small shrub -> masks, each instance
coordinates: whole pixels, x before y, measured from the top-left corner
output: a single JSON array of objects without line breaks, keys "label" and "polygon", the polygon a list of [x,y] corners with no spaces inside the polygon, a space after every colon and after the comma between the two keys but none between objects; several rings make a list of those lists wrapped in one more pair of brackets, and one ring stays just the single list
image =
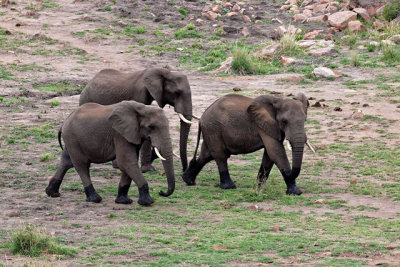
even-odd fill
[{"label": "small shrub", "polygon": [[178,8],[178,12],[184,16],[188,15],[187,14],[187,11],[183,8],[179,7],[181,8]]},{"label": "small shrub", "polygon": [[396,47],[392,45],[383,45],[382,48],[382,54],[383,52],[382,60],[389,63],[395,63],[400,62],[400,50]]},{"label": "small shrub", "polygon": [[23,227],[16,229],[13,235],[12,239],[12,243],[11,250],[13,254],[20,254],[28,256],[38,256],[43,253],[62,254],[67,254],[71,255],[76,254],[76,250],[65,248],[55,245],[53,240],[49,234],[45,230],[41,229],[36,226],[32,224],[28,224]]},{"label": "small shrub", "polygon": [[175,39],[179,40],[183,39],[187,37],[187,33],[186,29],[183,28],[178,30],[174,33]]},{"label": "small shrub", "polygon": [[359,58],[357,52],[352,52],[351,58],[352,62],[352,64],[355,68],[356,67],[360,65]]},{"label": "small shrub", "polygon": [[53,155],[51,153],[47,153],[45,154],[40,157],[40,161],[43,162],[53,158]]},{"label": "small shrub", "polygon": [[195,25],[193,24],[189,24],[185,27],[189,30],[194,30],[195,29]]},{"label": "small shrub", "polygon": [[231,70],[236,73],[241,74],[249,74],[254,73],[255,67],[248,49],[243,47],[235,47],[232,52],[233,58],[231,66]]},{"label": "small shrub", "polygon": [[168,27],[170,28],[174,28],[174,24],[172,23],[168,23]]},{"label": "small shrub", "polygon": [[111,7],[109,6],[107,6],[102,9],[105,11],[111,11]]},{"label": "small shrub", "polygon": [[296,41],[296,36],[292,34],[284,34],[280,40],[280,42],[282,45],[281,54],[289,55],[289,56],[297,54],[300,50],[300,49]]},{"label": "small shrub", "polygon": [[368,46],[366,47],[368,52],[374,52],[376,48],[377,47],[373,44],[370,43],[366,45]]},{"label": "small shrub", "polygon": [[50,102],[50,106],[53,107],[59,106],[59,101],[58,100],[54,100]]},{"label": "small shrub", "polygon": [[398,16],[400,15],[400,0],[392,0],[390,5],[385,6],[383,10],[382,15],[386,21],[390,21],[394,19]]},{"label": "small shrub", "polygon": [[221,29],[217,29],[216,32],[216,36],[221,36],[222,34],[222,30]]},{"label": "small shrub", "polygon": [[134,33],[138,34],[142,34],[146,32],[145,28],[143,27],[137,27],[133,30],[134,32]]}]

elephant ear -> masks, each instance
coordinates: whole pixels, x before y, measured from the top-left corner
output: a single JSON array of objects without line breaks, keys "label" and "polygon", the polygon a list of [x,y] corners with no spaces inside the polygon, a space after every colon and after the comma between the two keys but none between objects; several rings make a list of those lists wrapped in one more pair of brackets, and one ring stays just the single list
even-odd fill
[{"label": "elephant ear", "polygon": [[144,71],[144,84],[146,87],[151,96],[155,99],[157,103],[160,107],[164,107],[166,103],[164,103],[163,99],[163,95],[165,80],[171,72],[167,69],[163,68],[151,68]]},{"label": "elephant ear", "polygon": [[276,109],[279,108],[279,104],[280,100],[276,96],[264,95],[256,98],[254,100],[250,105],[247,110],[250,116],[257,126],[265,132],[269,136],[277,140],[281,141],[282,137],[278,123],[276,119]]},{"label": "elephant ear", "polygon": [[294,99],[299,101],[302,102],[304,111],[307,116],[307,111],[309,106],[309,102],[307,97],[302,93],[298,93]]},{"label": "elephant ear", "polygon": [[124,101],[114,106],[114,108],[108,119],[112,124],[112,128],[120,134],[129,142],[135,144],[141,144],[141,137],[139,131],[138,113],[138,109],[144,108],[144,104],[138,103],[134,101]]}]

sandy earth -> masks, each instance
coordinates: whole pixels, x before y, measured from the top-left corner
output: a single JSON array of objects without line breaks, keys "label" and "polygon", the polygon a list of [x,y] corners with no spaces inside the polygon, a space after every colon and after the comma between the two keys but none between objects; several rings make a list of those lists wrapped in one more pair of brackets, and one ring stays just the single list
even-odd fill
[{"label": "sandy earth", "polygon": [[[34,63],[39,66],[45,66],[49,71],[31,71],[19,72],[16,80],[0,80],[0,97],[25,97],[28,106],[35,105],[35,109],[17,110],[0,104],[0,125],[18,125],[37,126],[47,122],[58,126],[78,105],[79,95],[61,95],[37,90],[32,87],[32,83],[49,83],[67,80],[74,85],[84,84],[97,72],[104,68],[113,68],[124,71],[134,71],[148,67],[169,65],[176,71],[176,58],[144,58],[136,53],[124,53],[131,43],[122,39],[112,43],[108,40],[86,40],[78,37],[72,33],[85,29],[93,29],[105,25],[114,19],[97,8],[104,6],[102,1],[86,1],[58,0],[59,7],[39,11],[37,16],[32,17],[24,15],[31,1],[16,1],[14,12],[8,7],[0,7],[0,12],[7,12],[5,16],[0,16],[0,26],[14,34],[18,32],[30,36],[37,34],[47,36],[58,41],[57,47],[72,47],[81,49],[86,56],[99,59],[78,64],[76,56],[44,56],[12,51],[0,51],[0,63],[4,65],[13,63],[21,65]],[[300,91],[312,98],[311,105],[317,100],[325,99],[329,107],[310,108],[308,118],[320,122],[320,130],[309,129],[308,137],[317,148],[343,140],[361,143],[366,136],[379,138],[379,134],[365,121],[361,130],[352,130],[353,125],[360,125],[360,121],[349,119],[355,110],[362,109],[365,114],[373,115],[388,120],[397,120],[390,124],[390,131],[398,133],[400,128],[399,111],[396,105],[386,100],[374,101],[376,91],[368,89],[350,89],[343,85],[343,81],[372,80],[379,74],[361,69],[341,69],[345,77],[332,81],[322,80],[303,85],[281,80],[299,74],[283,74],[266,76],[236,77],[216,77],[212,75],[182,70],[188,77],[191,86],[194,114],[200,115],[218,97],[227,93],[233,93],[232,87],[240,87],[245,94],[255,96],[263,93],[267,90],[281,93],[283,95],[295,94]],[[107,218],[110,213],[133,208],[115,204],[113,197],[105,198],[102,205],[87,203],[75,204],[77,200],[82,200],[84,196],[78,191],[64,191],[62,198],[52,199],[45,196],[44,189],[47,184],[47,177],[39,176],[43,165],[57,165],[57,145],[55,140],[49,147],[56,157],[49,162],[41,163],[38,158],[45,153],[41,144],[35,143],[22,151],[0,154],[0,175],[7,175],[1,184],[0,205],[0,229],[9,230],[28,222],[46,226],[54,235],[66,237],[74,244],[78,244],[86,238],[84,229],[68,226],[60,228],[54,222],[65,220],[74,223],[90,222],[93,230],[114,227]],[[363,205],[378,208],[378,210],[357,211],[357,214],[380,218],[395,218],[400,212],[400,204],[387,198],[373,198],[368,196],[347,194],[331,195],[327,194],[326,198],[342,199],[347,201],[346,205],[353,206]],[[172,109],[166,108],[175,150],[178,150],[178,136],[176,130],[179,122]],[[24,258],[11,255],[2,249],[0,263],[12,265],[25,262]],[[106,179],[99,174],[92,177],[94,185],[115,184],[118,178],[116,174]],[[333,158],[329,155],[315,155],[307,150],[304,160],[309,162],[328,161]],[[330,179],[335,186],[342,187],[344,172],[324,178]],[[344,208],[336,209],[322,208],[315,211],[320,215],[328,211],[344,215],[349,212]],[[189,151],[193,151],[197,134],[197,125],[193,125],[190,136]],[[21,178],[16,178],[17,174],[24,174],[30,177],[29,182],[25,186],[13,188],[15,184],[26,182]],[[393,148],[399,145],[399,137],[386,140],[386,146]],[[287,211],[302,210],[305,216],[312,211],[307,207],[289,207]],[[1,139],[1,148],[6,150],[13,149],[5,140]],[[267,212],[272,208],[268,203],[257,203]],[[50,101],[59,100],[59,106],[49,109]],[[65,178],[79,183],[79,178],[70,174]],[[110,166],[98,165],[99,170],[112,170]],[[336,101],[343,111],[339,112],[333,111]],[[240,159],[233,157],[230,162],[243,165]],[[387,256],[388,262],[394,261],[398,252],[391,258]],[[0,136],[8,133],[3,127]],[[14,175],[9,174],[10,168],[14,170]],[[27,91],[20,91],[21,87],[27,88]],[[44,23],[51,26],[43,29]],[[361,106],[369,103],[368,107]],[[189,159],[192,152],[188,152]]]}]

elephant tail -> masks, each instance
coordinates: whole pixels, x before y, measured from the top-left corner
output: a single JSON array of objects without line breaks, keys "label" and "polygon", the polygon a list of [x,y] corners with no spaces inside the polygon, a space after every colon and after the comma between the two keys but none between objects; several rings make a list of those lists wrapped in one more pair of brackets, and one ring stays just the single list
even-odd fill
[{"label": "elephant tail", "polygon": [[192,161],[196,161],[196,157],[200,141],[201,133],[201,124],[199,121],[198,133],[197,137],[197,141],[195,150],[194,155]]},{"label": "elephant tail", "polygon": [[58,132],[58,141],[61,148],[63,151],[63,148],[61,140],[62,131],[62,127],[61,127]]}]

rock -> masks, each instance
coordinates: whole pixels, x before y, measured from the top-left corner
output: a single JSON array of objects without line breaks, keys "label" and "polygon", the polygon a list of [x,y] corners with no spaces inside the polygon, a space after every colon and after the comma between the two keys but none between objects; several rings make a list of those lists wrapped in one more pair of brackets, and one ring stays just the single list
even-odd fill
[{"label": "rock", "polygon": [[356,8],[352,10],[362,17],[365,21],[369,23],[371,22],[371,18],[366,9],[362,8]]},{"label": "rock", "polygon": [[307,22],[323,22],[328,20],[328,15],[321,15],[319,16],[311,17],[307,19]]},{"label": "rock", "polygon": [[393,36],[389,38],[389,40],[396,44],[400,44],[400,34],[396,34],[398,35],[393,35]]},{"label": "rock", "polygon": [[196,24],[199,25],[203,25],[204,21],[205,20],[203,20],[199,18],[200,19],[196,19]]},{"label": "rock", "polygon": [[350,180],[350,184],[357,184],[357,180]]},{"label": "rock", "polygon": [[222,11],[222,9],[220,5],[212,5],[211,8],[212,11],[216,13],[221,13]]},{"label": "rock", "polygon": [[250,33],[247,27],[244,27],[242,30],[242,34],[245,38],[246,37],[250,35]]},{"label": "rock", "polygon": [[322,30],[314,30],[314,31],[306,33],[303,37],[303,39],[314,39],[322,32],[324,31]]},{"label": "rock", "polygon": [[396,45],[395,44],[395,43],[388,39],[386,40],[382,40],[381,43],[385,45],[392,46]]},{"label": "rock", "polygon": [[334,111],[342,111],[342,108],[340,107],[336,107],[335,106]]},{"label": "rock", "polygon": [[286,67],[295,62],[296,60],[295,58],[291,57],[289,57],[281,56],[281,62],[284,67]]},{"label": "rock", "polygon": [[353,21],[351,21],[348,23],[348,27],[351,32],[361,32],[366,30],[365,26],[359,21],[357,20]]},{"label": "rock", "polygon": [[207,19],[210,20],[214,21],[215,20],[217,19],[218,15],[217,13],[216,15],[216,13],[212,11],[210,11],[202,13],[202,16]]},{"label": "rock", "polygon": [[328,5],[324,3],[325,4],[319,4],[314,6],[313,11],[315,13],[324,13],[326,9],[326,8]]},{"label": "rock", "polygon": [[203,7],[202,12],[203,13],[207,13],[205,12],[211,11],[212,5],[207,5]]},{"label": "rock", "polygon": [[343,12],[338,12],[333,14],[328,17],[328,23],[332,26],[342,30],[346,28],[347,27],[349,22],[357,19],[357,13],[350,11],[341,11]]},{"label": "rock", "polygon": [[303,14],[295,14],[293,17],[294,21],[298,21],[305,22],[307,20],[307,16],[306,16]]},{"label": "rock", "polygon": [[229,18],[234,17],[239,15],[239,13],[235,12],[229,12],[225,14],[225,17]]},{"label": "rock", "polygon": [[237,4],[235,4],[232,8],[233,11],[238,11],[242,8]]},{"label": "rock", "polygon": [[280,19],[276,18],[274,18],[270,21],[272,22],[276,22],[280,24],[284,24],[283,23]]},{"label": "rock", "polygon": [[365,114],[361,111],[363,110],[358,110],[354,112],[351,116],[351,118],[357,120],[357,119],[361,119],[364,115]]},{"label": "rock", "polygon": [[304,77],[303,76],[298,74],[293,74],[295,75],[287,75],[284,77],[279,80],[281,80],[285,82],[297,82],[304,81]]},{"label": "rock", "polygon": [[326,13],[335,13],[337,10],[337,6],[333,5],[328,5],[326,9],[325,10]]},{"label": "rock", "polygon": [[317,204],[325,204],[326,203],[325,199],[317,199],[317,201],[316,199],[314,203]]},{"label": "rock", "polygon": [[318,101],[311,106],[313,107],[321,107],[322,106],[320,102]]},{"label": "rock", "polygon": [[313,14],[311,10],[309,10],[305,9],[305,11],[304,9],[302,14],[306,16],[307,17],[311,17]]},{"label": "rock", "polygon": [[278,43],[274,43],[260,50],[255,52],[255,56],[262,59],[267,59],[274,55],[282,48],[282,44]]},{"label": "rock", "polygon": [[279,232],[280,230],[280,226],[278,225],[273,225],[272,230],[274,232]]},{"label": "rock", "polygon": [[303,8],[307,6],[315,0],[304,0],[301,5],[302,8],[303,6]]},{"label": "rock", "polygon": [[379,46],[379,43],[375,41],[372,41],[368,44],[375,46],[375,47]]},{"label": "rock", "polygon": [[280,35],[278,36],[282,36],[286,34],[292,34],[294,35],[299,34],[301,33],[301,29],[297,28],[296,27],[292,25],[287,26],[281,25],[283,26],[279,26],[275,31]]},{"label": "rock", "polygon": [[220,72],[228,72],[230,70],[233,59],[233,57],[228,57],[225,61],[221,63],[221,66],[215,71]]},{"label": "rock", "polygon": [[386,5],[382,6],[380,8],[376,9],[375,17],[376,16],[377,17],[381,17],[381,16]]},{"label": "rock", "polygon": [[223,6],[226,8],[232,7],[232,3],[228,2],[223,2]]},{"label": "rock", "polygon": [[281,6],[280,10],[284,11],[289,9],[290,7],[291,9],[291,5],[285,5]]},{"label": "rock", "polygon": [[373,24],[373,28],[376,29],[382,29],[386,27],[385,23],[379,20],[375,20]]},{"label": "rock", "polygon": [[338,71],[333,69],[332,71],[334,72],[336,78],[342,77],[344,75],[342,73]]},{"label": "rock", "polygon": [[213,246],[213,250],[217,251],[220,250],[225,250],[229,249],[225,246],[221,244],[219,245],[215,245]]},{"label": "rock", "polygon": [[289,9],[290,14],[291,13],[299,13],[299,9],[297,5],[293,6]]},{"label": "rock", "polygon": [[245,22],[251,22],[251,20],[247,15],[243,15],[242,17]]},{"label": "rock", "polygon": [[235,87],[234,86],[233,91],[241,91],[243,90],[239,87]]},{"label": "rock", "polygon": [[19,211],[12,211],[8,213],[7,216],[10,217],[19,217],[20,215]]},{"label": "rock", "polygon": [[118,25],[123,27],[127,26],[127,23],[121,20],[119,21],[118,21],[117,25],[118,23]]},{"label": "rock", "polygon": [[317,67],[319,68],[315,68],[312,73],[315,77],[324,78],[333,78],[335,77],[335,73],[330,69],[325,67]]},{"label": "rock", "polygon": [[259,209],[258,205],[250,205],[252,206],[248,206],[248,210],[254,211],[258,211]]}]

